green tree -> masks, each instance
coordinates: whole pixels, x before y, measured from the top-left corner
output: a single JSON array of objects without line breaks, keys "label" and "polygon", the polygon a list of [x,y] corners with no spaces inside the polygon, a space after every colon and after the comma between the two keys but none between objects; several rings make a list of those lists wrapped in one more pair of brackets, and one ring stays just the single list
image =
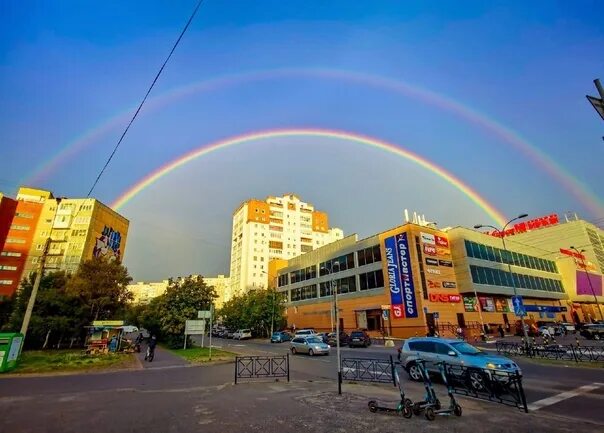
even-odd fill
[{"label": "green tree", "polygon": [[242,295],[234,297],[225,303],[218,313],[224,324],[227,328],[234,329],[251,328],[256,336],[268,336],[271,329],[281,329],[286,323],[284,316],[285,309],[283,303],[283,295],[273,289],[251,291]]},{"label": "green tree", "polygon": [[[46,274],[41,280],[39,289],[29,325],[26,342],[27,348],[37,348],[60,347],[68,341],[70,346],[82,336],[86,322],[79,299],[66,291],[67,282],[69,278],[63,271]],[[35,274],[28,279],[24,279],[16,295],[13,310],[8,325],[4,328],[14,331],[19,330],[22,324],[24,314],[35,279]]]},{"label": "green tree", "polygon": [[83,262],[76,273],[69,281],[67,287],[67,292],[77,297],[80,301],[83,308],[87,311],[86,316],[89,323],[95,320],[114,318],[119,312],[124,312],[128,302],[132,299],[132,294],[127,290],[127,286],[132,280],[126,267],[116,260],[108,260],[101,257]]},{"label": "green tree", "polygon": [[166,292],[158,299],[157,304],[150,305],[150,309],[157,307],[157,311],[162,337],[171,347],[178,347],[182,345],[184,341],[185,320],[190,319],[196,319],[198,310],[205,310],[209,309],[214,300],[218,297],[214,288],[206,284],[202,277],[194,277],[190,276],[185,278],[175,280],[170,279]]}]

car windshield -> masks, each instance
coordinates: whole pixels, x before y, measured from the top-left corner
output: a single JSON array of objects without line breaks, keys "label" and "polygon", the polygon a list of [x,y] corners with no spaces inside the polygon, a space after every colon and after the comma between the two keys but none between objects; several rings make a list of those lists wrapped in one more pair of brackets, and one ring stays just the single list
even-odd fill
[{"label": "car windshield", "polygon": [[464,342],[457,342],[451,344],[457,351],[464,355],[484,355],[484,352],[469,344]]},{"label": "car windshield", "polygon": [[322,340],[318,338],[314,338],[314,337],[312,338],[308,338],[306,341],[309,343],[322,343]]}]

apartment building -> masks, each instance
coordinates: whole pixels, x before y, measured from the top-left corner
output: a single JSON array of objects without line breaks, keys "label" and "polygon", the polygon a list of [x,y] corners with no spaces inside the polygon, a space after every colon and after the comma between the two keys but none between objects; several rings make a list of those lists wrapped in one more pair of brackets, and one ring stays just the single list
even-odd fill
[{"label": "apartment building", "polygon": [[74,199],[55,197],[48,191],[31,188],[21,187],[16,197],[17,205],[5,243],[0,254],[0,292],[9,296],[16,291],[22,279],[39,270],[40,260],[48,243],[45,271],[64,270],[68,272],[74,272],[82,261],[101,256],[111,259],[122,259],[126,243],[129,224],[128,220],[94,198]]},{"label": "apartment building", "polygon": [[255,289],[269,287],[268,266],[269,260],[288,259],[310,252],[317,248],[343,238],[343,233],[341,229],[329,227],[328,214],[314,209],[313,205],[302,201],[296,194],[287,194],[280,197],[269,196],[264,200],[251,199],[244,202],[234,211],[233,220],[230,271],[231,279],[231,289],[227,295],[227,299],[236,294]]}]

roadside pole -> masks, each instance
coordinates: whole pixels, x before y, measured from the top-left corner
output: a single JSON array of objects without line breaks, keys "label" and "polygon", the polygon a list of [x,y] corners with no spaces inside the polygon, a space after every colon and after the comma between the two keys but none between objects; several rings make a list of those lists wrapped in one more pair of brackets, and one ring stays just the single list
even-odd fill
[{"label": "roadside pole", "polygon": [[212,356],[212,341],[213,321],[213,315],[214,307],[213,303],[211,303],[210,308],[210,322],[209,341],[210,341],[209,346],[209,359],[211,362]]},{"label": "roadside pole", "polygon": [[46,241],[44,248],[43,253],[41,257],[39,267],[29,299],[20,331],[23,336],[23,341],[25,341],[27,331],[35,303],[44,268],[47,255],[51,240],[50,236]]}]

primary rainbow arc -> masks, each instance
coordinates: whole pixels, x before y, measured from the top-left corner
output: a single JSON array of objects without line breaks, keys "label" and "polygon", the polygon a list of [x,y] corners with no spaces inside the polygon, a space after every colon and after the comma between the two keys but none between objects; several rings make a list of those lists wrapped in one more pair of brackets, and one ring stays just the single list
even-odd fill
[{"label": "primary rainbow arc", "polygon": [[319,129],[302,128],[298,129],[281,129],[260,131],[237,136],[207,144],[202,145],[165,164],[147,175],[120,195],[110,206],[118,211],[138,194],[151,185],[178,168],[202,156],[236,145],[265,139],[283,137],[317,137],[341,139],[365,145],[395,154],[411,161],[435,174],[460,191],[487,214],[493,221],[500,225],[505,224],[506,218],[499,210],[468,185],[454,175],[438,165],[422,156],[388,142],[376,138],[345,131]]}]

